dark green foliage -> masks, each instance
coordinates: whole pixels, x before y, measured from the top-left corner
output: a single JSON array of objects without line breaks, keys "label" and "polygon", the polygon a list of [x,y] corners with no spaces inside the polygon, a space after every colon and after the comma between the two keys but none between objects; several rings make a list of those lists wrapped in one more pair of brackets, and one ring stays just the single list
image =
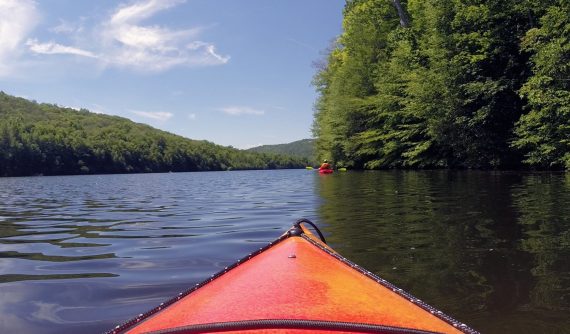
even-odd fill
[{"label": "dark green foliage", "polygon": [[[320,95],[315,107],[314,133],[318,158],[328,157],[344,165],[360,168],[514,168],[526,163],[534,167],[570,167],[569,105],[568,4],[566,0],[537,1],[533,0],[417,0],[399,1],[411,24],[402,24],[393,1],[375,0],[351,0],[346,3],[343,26],[344,31],[328,54],[326,65],[318,69],[314,83]],[[526,105],[531,111],[523,116]]]},{"label": "dark green foliage", "polygon": [[526,162],[530,164],[545,168],[557,168],[561,167],[570,168],[570,1],[561,0],[548,8],[546,14],[541,18],[539,27],[529,30],[523,40],[523,48],[533,53],[531,61],[533,74],[524,85],[521,92],[528,100],[529,112],[521,117],[516,129],[517,137],[513,145],[524,150],[526,154]]},{"label": "dark green foliage", "polygon": [[213,144],[208,142],[191,140],[119,117],[97,114],[84,110],[77,111],[48,104],[40,104],[0,92],[0,176],[49,175],[76,174],[202,171],[213,170],[246,169],[303,168],[307,163],[306,159],[289,157],[281,155],[246,152]]},{"label": "dark green foliage", "polygon": [[303,139],[297,141],[285,144],[271,145],[265,145],[248,149],[247,151],[250,151],[262,153],[271,153],[287,155],[301,157],[305,158],[309,160],[314,156],[314,139]]}]

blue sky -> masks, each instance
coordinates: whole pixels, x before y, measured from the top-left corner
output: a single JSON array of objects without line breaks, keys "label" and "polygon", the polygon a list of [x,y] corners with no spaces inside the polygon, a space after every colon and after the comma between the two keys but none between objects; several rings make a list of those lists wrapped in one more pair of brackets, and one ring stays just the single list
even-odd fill
[{"label": "blue sky", "polygon": [[311,63],[323,58],[323,52],[341,31],[343,0],[20,0],[0,0],[0,91],[34,100],[124,117],[193,139],[205,139],[218,144],[244,148],[265,144],[279,144],[310,137],[316,93],[310,83],[315,71]]}]

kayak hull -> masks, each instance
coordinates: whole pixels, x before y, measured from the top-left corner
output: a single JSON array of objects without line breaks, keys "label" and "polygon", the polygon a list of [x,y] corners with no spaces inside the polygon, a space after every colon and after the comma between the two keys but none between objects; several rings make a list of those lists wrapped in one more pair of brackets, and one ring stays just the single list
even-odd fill
[{"label": "kayak hull", "polygon": [[[441,333],[477,333],[463,324],[456,321],[417,299],[343,258],[301,226],[302,235],[294,236],[288,233],[266,247],[242,260],[194,288],[127,324],[116,328],[112,333],[141,333],[206,324],[233,323],[282,319],[300,322],[306,321],[365,324]],[[248,329],[248,332],[308,332],[304,328],[273,328],[267,323],[267,327]],[[325,325],[325,329],[313,328],[311,332],[340,332],[337,330],[327,330]]]},{"label": "kayak hull", "polygon": [[319,169],[319,173],[322,174],[332,174],[334,171],[331,169]]}]

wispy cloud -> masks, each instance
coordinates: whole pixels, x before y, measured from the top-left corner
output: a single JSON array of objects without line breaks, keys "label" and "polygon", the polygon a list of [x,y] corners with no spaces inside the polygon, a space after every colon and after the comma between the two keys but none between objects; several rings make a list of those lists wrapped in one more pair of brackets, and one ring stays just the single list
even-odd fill
[{"label": "wispy cloud", "polygon": [[175,30],[162,26],[146,26],[141,23],[160,12],[182,4],[186,0],[145,0],[125,5],[121,5],[102,26],[101,33],[106,63],[111,66],[130,68],[135,70],[147,72],[157,72],[164,71],[177,66],[202,66],[226,64],[229,60],[229,56],[223,56],[217,53],[213,44],[204,42],[196,39],[204,28],[196,27],[179,30]]},{"label": "wispy cloud", "polygon": [[67,105],[58,105],[59,107],[64,108],[73,109],[71,110],[79,111],[84,108],[75,106]]},{"label": "wispy cloud", "polygon": [[229,115],[237,116],[242,115],[256,115],[260,116],[265,114],[265,111],[256,109],[250,107],[238,106],[227,106],[229,107],[225,107],[218,109],[221,111]]},{"label": "wispy cloud", "polygon": [[41,54],[67,54],[87,57],[94,58],[98,58],[98,56],[91,52],[86,50],[79,49],[79,48],[62,45],[54,42],[40,43],[35,39],[29,39],[26,43],[30,50],[36,53]]},{"label": "wispy cloud", "polygon": [[147,118],[160,121],[165,121],[169,119],[173,116],[173,114],[169,112],[149,112],[145,111],[131,110],[130,112],[141,117]]},{"label": "wispy cloud", "polygon": [[117,11],[112,15],[111,22],[116,24],[129,23],[136,23],[140,21],[151,17],[158,12],[175,6],[182,3],[186,2],[186,0],[148,0],[144,1],[139,1],[128,5],[124,4],[120,5]]},{"label": "wispy cloud", "polygon": [[36,8],[35,2],[31,0],[0,0],[0,76],[9,75],[15,68],[14,64],[23,51],[21,47],[23,41],[36,25],[39,20],[39,14]]},{"label": "wispy cloud", "polygon": [[188,118],[191,120],[196,120],[197,116],[195,113],[192,113],[188,115]]},{"label": "wispy cloud", "polygon": [[53,34],[52,40],[41,40],[30,35],[38,21],[39,15],[35,2],[31,0],[0,0],[0,76],[8,75],[8,71],[14,68],[14,64],[25,59],[26,52],[35,55],[34,62],[47,64],[49,60],[59,60],[55,55],[68,55],[91,59],[91,64],[96,65],[97,70],[109,67],[123,68],[139,72],[163,72],[179,66],[194,67],[221,65],[228,63],[230,57],[217,52],[214,44],[200,40],[200,36],[206,28],[199,26],[189,27],[182,29],[173,29],[165,25],[149,25],[144,22],[161,12],[183,4],[187,0],[137,0],[122,3],[100,22],[87,26],[85,22],[92,22],[95,17],[82,17],[75,22],[71,22],[60,19],[59,24],[47,30]]}]

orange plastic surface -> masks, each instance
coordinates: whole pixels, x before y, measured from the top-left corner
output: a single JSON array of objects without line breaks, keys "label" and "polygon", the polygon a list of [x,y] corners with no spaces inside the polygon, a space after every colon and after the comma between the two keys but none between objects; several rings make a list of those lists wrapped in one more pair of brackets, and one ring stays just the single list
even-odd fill
[{"label": "orange plastic surface", "polygon": [[[139,333],[194,324],[246,320],[269,319],[304,319],[369,323],[425,330],[446,333],[461,333],[457,329],[371,279],[363,275],[300,237],[290,237],[211,282],[133,328],[127,333]],[[259,331],[248,332],[276,332],[275,330]],[[286,332],[304,332],[302,331],[286,330]]]}]

